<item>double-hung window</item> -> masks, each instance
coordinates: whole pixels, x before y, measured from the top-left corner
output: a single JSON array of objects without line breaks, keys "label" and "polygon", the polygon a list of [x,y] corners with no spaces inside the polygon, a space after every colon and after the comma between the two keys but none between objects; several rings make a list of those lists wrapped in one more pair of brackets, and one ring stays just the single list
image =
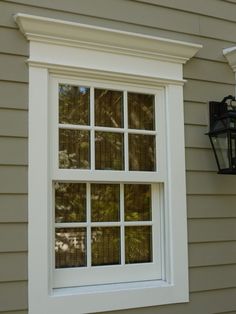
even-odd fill
[{"label": "double-hung window", "polygon": [[55,256],[53,253],[54,283],[55,287],[78,286],[147,280],[162,279],[161,213],[163,206],[163,183],[165,152],[163,122],[165,118],[163,98],[163,88],[150,89],[144,86],[131,86],[127,84],[76,80],[69,80],[53,77],[52,82],[52,109],[50,115],[52,156],[51,161],[52,165],[53,205],[52,209],[55,225]]},{"label": "double-hung window", "polygon": [[187,228],[184,149],[183,92],[183,64],[199,50],[199,45],[104,28],[22,14],[17,14],[14,18],[30,43],[29,72],[29,314],[56,314],[92,313],[188,301]]}]

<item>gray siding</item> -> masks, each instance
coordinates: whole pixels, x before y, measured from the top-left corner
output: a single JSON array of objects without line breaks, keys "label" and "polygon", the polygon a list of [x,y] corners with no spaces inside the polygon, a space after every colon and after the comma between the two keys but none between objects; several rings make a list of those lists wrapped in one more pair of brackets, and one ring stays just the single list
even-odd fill
[{"label": "gray siding", "polygon": [[28,55],[28,44],[14,22],[13,15],[19,12],[114,28],[203,44],[204,46],[194,58],[184,66],[184,77],[188,80],[184,88],[187,193],[190,282],[190,302],[186,304],[178,304],[122,311],[125,314],[197,314],[201,313],[236,314],[236,176],[220,176],[215,173],[216,169],[212,151],[205,133],[208,127],[208,100],[221,100],[223,96],[234,93],[234,76],[222,54],[222,49],[236,44],[236,1],[195,0],[98,0],[59,0],[55,1],[41,0],[9,0],[0,2],[0,153],[0,314],[27,314],[27,122],[27,92],[28,74],[26,62]]}]

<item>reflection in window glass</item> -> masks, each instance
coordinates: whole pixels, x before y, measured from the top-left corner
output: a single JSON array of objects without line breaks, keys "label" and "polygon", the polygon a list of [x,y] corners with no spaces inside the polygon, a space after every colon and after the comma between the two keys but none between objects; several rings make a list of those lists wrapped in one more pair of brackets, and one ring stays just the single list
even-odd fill
[{"label": "reflection in window glass", "polygon": [[120,264],[120,228],[118,227],[96,227],[92,228],[92,235],[91,233],[92,239],[91,238],[92,243],[92,265],[95,266]]},{"label": "reflection in window glass", "polygon": [[125,184],[125,190],[124,188],[125,194],[125,220],[128,221],[146,221],[151,220],[151,185],[143,184]]},{"label": "reflection in window glass", "polygon": [[155,171],[156,167],[156,163],[155,161],[156,157],[155,146],[155,136],[153,135],[131,134],[129,134],[129,170],[134,171]]},{"label": "reflection in window glass", "polygon": [[118,128],[123,127],[123,92],[104,89],[95,89],[95,125],[97,126],[112,127]]},{"label": "reflection in window glass", "polygon": [[59,129],[59,168],[87,169],[90,168],[90,136],[89,131],[80,130],[64,129]]},{"label": "reflection in window glass", "polygon": [[150,226],[127,226],[129,227],[125,227],[125,260],[126,264],[133,263],[141,263],[152,262],[152,227]]},{"label": "reflection in window glass", "polygon": [[154,113],[154,95],[143,94],[137,93],[130,93],[129,91],[128,96],[128,122],[129,128],[134,129],[154,130],[155,126]]},{"label": "reflection in window glass", "polygon": [[89,125],[89,117],[90,95],[90,89],[86,87],[69,85],[67,84],[59,84],[59,123],[64,124],[72,124]]},{"label": "reflection in window glass", "polygon": [[86,222],[86,184],[82,183],[55,183],[55,223],[70,222]]},{"label": "reflection in window glass", "polygon": [[120,189],[119,184],[91,184],[91,219],[94,223],[95,221],[100,222],[119,221],[120,207]]},{"label": "reflection in window glass", "polygon": [[55,234],[55,267],[60,268],[79,267],[86,266],[87,262],[86,261],[86,228],[57,228]]},{"label": "reflection in window glass", "polygon": [[123,158],[124,160],[123,138],[123,134],[118,133],[104,132],[95,132],[95,167],[96,169],[107,170],[123,170],[124,168],[124,163]]}]

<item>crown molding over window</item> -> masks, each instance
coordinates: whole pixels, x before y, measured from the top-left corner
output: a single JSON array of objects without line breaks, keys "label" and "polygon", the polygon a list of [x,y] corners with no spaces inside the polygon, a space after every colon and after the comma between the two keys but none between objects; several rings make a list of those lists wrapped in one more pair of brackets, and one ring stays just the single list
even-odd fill
[{"label": "crown molding over window", "polygon": [[202,46],[200,45],[162,38],[138,34],[99,27],[92,26],[83,24],[29,15],[18,13],[20,14],[15,15],[15,19],[21,30],[29,41],[33,41],[42,42],[66,46],[87,48],[118,54],[122,54],[142,57],[146,59],[163,60],[182,64],[187,62]]},{"label": "crown molding over window", "polygon": [[227,60],[229,64],[232,68],[235,73],[236,71],[236,46],[228,48],[227,48],[223,50],[223,53]]}]

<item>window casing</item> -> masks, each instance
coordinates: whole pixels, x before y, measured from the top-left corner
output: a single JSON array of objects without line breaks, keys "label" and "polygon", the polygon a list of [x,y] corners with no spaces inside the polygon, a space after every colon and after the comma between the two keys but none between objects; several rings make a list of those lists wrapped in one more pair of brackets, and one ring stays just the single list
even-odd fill
[{"label": "window casing", "polygon": [[[15,18],[21,30],[30,42],[29,77],[29,281],[29,314],[42,314],[42,307],[45,313],[69,314],[98,312],[150,306],[188,301],[187,232],[184,145],[183,96],[183,64],[196,53],[201,46],[194,44],[102,28],[23,14],[17,14]],[[145,280],[141,278],[137,281],[100,284],[79,286],[76,282],[61,285],[64,279],[56,276],[53,270],[55,261],[54,255],[55,207],[53,201],[53,184],[64,182],[79,182],[89,184],[116,182],[121,185],[143,183],[158,187],[156,195],[162,195],[159,213],[160,220],[161,271],[160,279]],[[97,170],[91,171],[87,169],[75,170],[58,168],[58,151],[56,137],[58,130],[58,119],[52,114],[53,104],[57,103],[58,91],[54,83],[59,77],[62,83],[78,84],[80,80],[87,80],[97,88],[104,88],[137,92],[141,89],[145,93],[158,94],[157,103],[159,107],[158,117],[165,117],[155,125],[160,128],[161,134],[157,142],[157,171],[109,171]],[[160,110],[164,110],[164,115],[160,114]],[[129,276],[133,277],[130,270]]]}]

